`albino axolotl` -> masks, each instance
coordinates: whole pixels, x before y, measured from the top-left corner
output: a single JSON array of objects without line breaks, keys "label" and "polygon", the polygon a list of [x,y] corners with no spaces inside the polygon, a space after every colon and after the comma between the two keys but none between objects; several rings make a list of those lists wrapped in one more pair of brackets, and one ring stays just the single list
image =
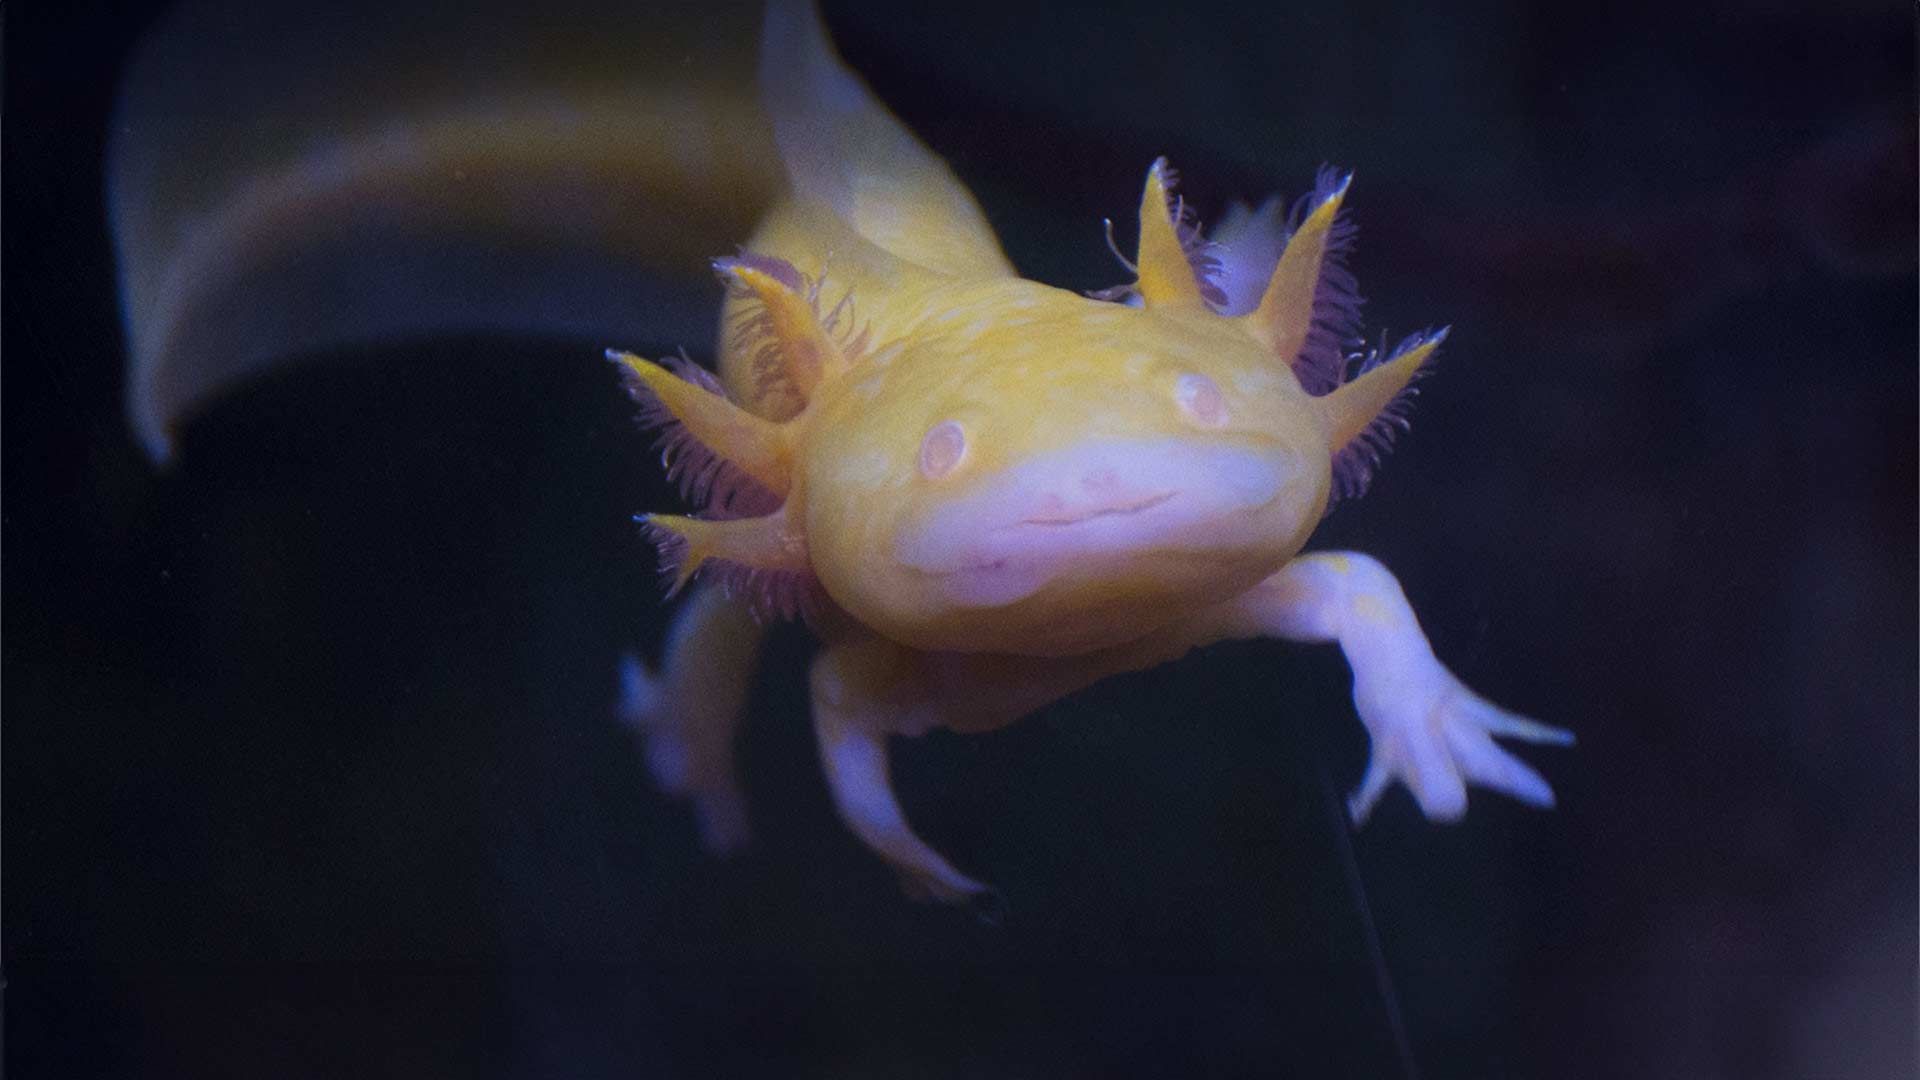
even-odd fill
[{"label": "albino axolotl", "polygon": [[986,891],[913,835],[888,784],[886,739],[930,730],[987,731],[1111,674],[1147,668],[1214,641],[1264,636],[1340,643],[1354,671],[1354,699],[1373,753],[1349,808],[1359,822],[1397,778],[1431,819],[1459,818],[1471,783],[1547,806],[1548,784],[1493,740],[1570,743],[1570,735],[1497,709],[1466,689],[1435,658],[1391,573],[1365,554],[1301,552],[1330,502],[1362,493],[1444,335],[1417,335],[1391,351],[1349,354],[1359,328],[1342,207],[1349,179],[1329,172],[1291,214],[1239,211],[1204,239],[1157,162],[1147,174],[1131,283],[1090,298],[1020,279],[966,189],[842,65],[808,3],[774,0],[762,26],[756,103],[750,28],[728,5],[689,1],[672,12],[572,0],[532,23],[483,2],[432,18],[432,35],[391,33],[386,4],[287,16],[209,1],[182,4],[141,49],[115,126],[109,184],[130,341],[129,412],[147,450],[165,460],[178,421],[231,383],[328,350],[465,330],[660,334],[670,311],[641,287],[750,232],[742,252],[715,264],[727,285],[718,380],[694,365],[618,356],[648,419],[666,426],[668,463],[701,512],[648,517],[676,587],[702,578],[676,621],[662,672],[631,667],[628,713],[645,731],[657,775],[696,802],[712,846],[739,844],[746,824],[730,754],[766,618],[804,612],[825,642],[811,677],[821,756],[843,818],[921,894],[959,900]]},{"label": "albino axolotl", "polygon": [[1415,335],[1390,351],[1353,354],[1357,300],[1342,261],[1352,238],[1341,208],[1351,179],[1328,172],[1291,215],[1240,212],[1204,241],[1159,161],[1147,172],[1132,285],[1095,299],[1019,278],[967,190],[846,70],[806,5],[773,3],[766,21],[759,74],[788,186],[738,255],[714,263],[727,285],[718,380],[692,364],[614,353],[647,420],[665,428],[665,460],[702,513],[645,516],[674,588],[697,582],[673,629],[662,670],[629,672],[629,713],[646,734],[656,776],[698,804],[708,844],[723,849],[744,840],[745,819],[730,753],[765,618],[805,614],[824,640],[810,677],[820,755],[841,817],[920,896],[964,901],[988,890],[914,835],[890,787],[886,741],[893,735],[990,731],[1109,675],[1153,667],[1211,642],[1260,637],[1339,644],[1354,672],[1354,703],[1371,739],[1371,760],[1348,806],[1359,824],[1393,781],[1405,782],[1428,819],[1459,819],[1472,783],[1541,807],[1553,804],[1548,784],[1494,739],[1570,744],[1571,735],[1496,707],[1468,689],[1436,659],[1392,573],[1364,553],[1302,551],[1331,502],[1362,493],[1446,332]]}]

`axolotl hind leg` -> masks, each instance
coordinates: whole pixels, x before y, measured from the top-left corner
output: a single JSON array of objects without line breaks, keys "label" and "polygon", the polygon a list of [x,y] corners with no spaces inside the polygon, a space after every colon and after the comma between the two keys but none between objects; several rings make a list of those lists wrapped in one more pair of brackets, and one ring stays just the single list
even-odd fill
[{"label": "axolotl hind leg", "polygon": [[674,620],[661,671],[649,671],[637,657],[628,657],[623,666],[622,719],[642,738],[651,771],[662,789],[693,801],[705,846],[718,854],[736,850],[748,840],[748,821],[734,763],[733,740],[745,708],[764,632],[745,602],[727,595],[725,590],[710,584],[696,586]]}]

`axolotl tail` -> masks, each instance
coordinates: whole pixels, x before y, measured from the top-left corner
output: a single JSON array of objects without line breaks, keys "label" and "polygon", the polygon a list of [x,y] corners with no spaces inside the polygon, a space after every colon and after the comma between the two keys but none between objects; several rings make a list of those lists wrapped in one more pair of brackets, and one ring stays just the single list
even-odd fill
[{"label": "axolotl tail", "polygon": [[131,357],[127,391],[130,418],[150,455],[166,458],[178,424],[223,388],[319,352],[457,332],[530,333],[591,343],[671,346],[712,340],[714,305],[706,261],[744,239],[781,185],[781,166],[755,90],[761,14],[756,5],[556,0],[534,17],[507,0],[414,9],[360,1],[317,8],[189,0],[149,34],[122,89],[110,147],[108,193]]}]

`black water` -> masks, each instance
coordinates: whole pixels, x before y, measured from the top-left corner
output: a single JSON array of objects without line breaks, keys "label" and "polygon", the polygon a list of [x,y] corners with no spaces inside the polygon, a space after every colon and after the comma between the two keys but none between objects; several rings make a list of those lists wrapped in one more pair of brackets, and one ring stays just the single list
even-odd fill
[{"label": "black water", "polygon": [[[776,635],[741,752],[759,845],[727,864],[700,856],[687,812],[658,796],[611,714],[619,650],[658,647],[664,615],[631,513],[671,504],[596,342],[459,340],[354,357],[232,396],[187,431],[177,467],[158,473],[135,450],[120,408],[123,355],[100,201],[101,152],[115,75],[151,6],[7,11],[4,254],[4,938],[10,1075],[1399,1076],[1404,1069],[1321,776],[1344,790],[1365,758],[1337,652],[1244,644],[1095,688],[1000,734],[902,744],[896,766],[907,809],[927,837],[1008,897],[1001,927],[900,900],[887,873],[832,818],[803,716],[804,637]],[[1481,797],[1463,826],[1429,827],[1398,792],[1351,843],[1411,1052],[1424,1076],[1888,1076],[1914,1070],[1916,660],[1914,38],[1909,8],[1645,5],[1550,14],[1494,4],[1446,15],[1376,5],[1297,12],[1014,10],[926,17],[829,9],[846,55],[975,188],[1027,273],[1076,288],[1113,283],[1097,221],[1129,212],[1151,157],[1172,154],[1199,206],[1303,186],[1322,159],[1358,169],[1359,273],[1374,326],[1455,325],[1448,358],[1372,494],[1329,520],[1316,544],[1370,550],[1399,573],[1441,656],[1489,696],[1579,732],[1577,751],[1530,753],[1562,796],[1552,815]]]}]

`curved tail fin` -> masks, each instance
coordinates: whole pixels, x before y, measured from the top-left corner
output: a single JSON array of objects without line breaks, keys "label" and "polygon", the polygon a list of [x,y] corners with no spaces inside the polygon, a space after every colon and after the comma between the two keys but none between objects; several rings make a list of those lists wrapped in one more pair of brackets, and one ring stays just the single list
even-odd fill
[{"label": "curved tail fin", "polygon": [[707,258],[742,241],[781,188],[826,206],[879,249],[932,270],[978,277],[1013,273],[975,201],[941,161],[901,125],[838,58],[811,2],[773,0],[762,19],[757,3],[549,0],[532,13],[516,0],[477,0],[423,14],[362,0],[314,9],[214,0],[189,0],[150,36],[123,89],[109,160],[109,195],[130,347],[129,414],[150,455],[166,459],[176,423],[220,389],[316,352],[450,332],[526,332],[655,346],[708,340],[714,328]]},{"label": "curved tail fin", "polygon": [[221,388],[315,352],[454,331],[530,332],[635,344],[709,340],[715,327],[707,258],[744,238],[781,183],[780,165],[754,92],[758,5],[612,0],[549,0],[533,9],[511,0],[486,0],[419,11],[368,2],[303,7],[188,0],[151,33],[122,88],[110,149],[108,191],[131,357],[127,404],[134,427],[155,459],[169,456],[174,425]]}]

